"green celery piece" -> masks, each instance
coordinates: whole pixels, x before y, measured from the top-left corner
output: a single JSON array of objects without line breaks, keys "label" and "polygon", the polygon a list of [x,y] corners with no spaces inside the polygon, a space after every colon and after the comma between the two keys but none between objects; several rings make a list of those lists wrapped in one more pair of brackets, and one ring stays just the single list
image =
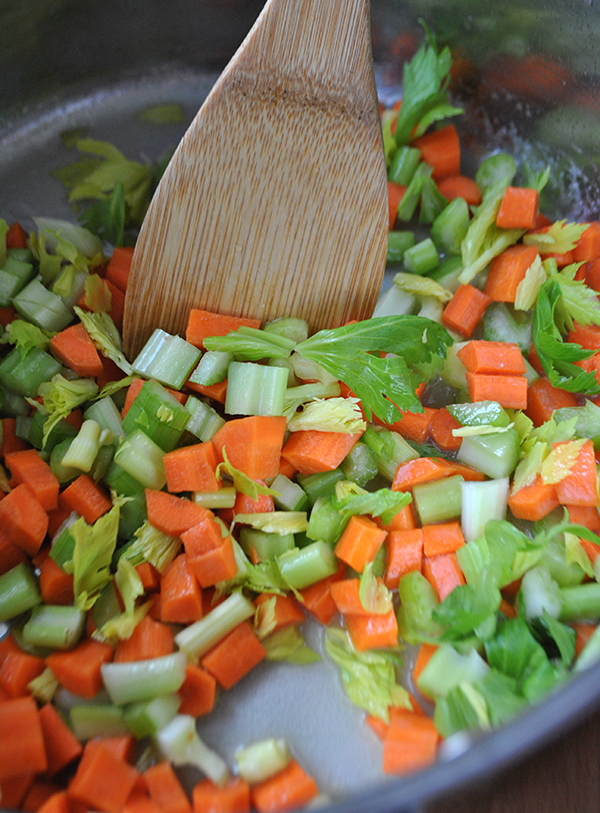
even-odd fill
[{"label": "green celery piece", "polygon": [[485,699],[491,724],[495,726],[500,725],[516,716],[527,705],[527,701],[518,691],[517,681],[509,676],[504,674],[496,669],[489,669],[484,677],[475,682],[474,686]]},{"label": "green celery piece", "polygon": [[119,521],[119,529],[118,534],[120,538],[127,539],[131,539],[135,533],[147,520],[147,511],[145,493],[142,491],[130,497],[122,506]]},{"label": "green celery piece", "polygon": [[141,482],[122,468],[118,463],[113,460],[105,473],[104,478],[105,483],[114,491],[118,494],[126,496],[134,496],[144,491],[144,487]]},{"label": "green celery piece", "polygon": [[392,159],[388,172],[388,180],[403,186],[408,186],[421,160],[420,151],[414,147],[402,146],[396,150]]},{"label": "green celery piece", "polygon": [[462,505],[462,489],[465,479],[460,475],[456,475],[436,481],[416,485],[413,489],[413,499],[415,507],[423,525],[455,519],[461,515]]},{"label": "green celery piece", "polygon": [[186,429],[192,434],[202,441],[209,441],[213,436],[224,424],[225,420],[215,409],[205,402],[190,395],[185,403],[185,409],[191,414]]},{"label": "green celery piece", "polygon": [[[445,356],[446,348],[453,342],[446,330],[435,322],[418,316],[399,316],[395,317],[379,317],[330,330],[323,330],[296,346],[297,353],[320,364],[330,373],[346,383],[360,400],[368,420],[375,414],[388,424],[401,419],[401,409],[421,411],[422,407],[415,394],[415,388],[420,382],[411,370],[411,365],[429,361],[432,356]],[[395,355],[382,359],[377,351]]]},{"label": "green celery piece", "polygon": [[414,232],[408,231],[390,231],[388,234],[388,244],[386,258],[386,262],[402,262],[406,251],[415,244],[415,237]]},{"label": "green celery piece", "polygon": [[175,636],[175,644],[192,659],[200,658],[240,623],[254,616],[255,608],[252,602],[239,592],[234,592],[214,608],[201,619],[185,628]]},{"label": "green celery piece", "polygon": [[352,645],[345,631],[329,628],[326,633],[325,646],[327,654],[340,668],[343,685],[350,699],[354,704],[386,722],[389,720],[389,707],[412,708],[410,697],[405,689],[396,682],[396,670],[402,663],[400,653],[394,650],[357,652]]},{"label": "green celery piece", "polygon": [[245,526],[240,531],[240,535],[239,540],[243,550],[249,556],[252,548],[257,553],[259,561],[263,562],[276,559],[276,557],[286,552],[295,548],[294,534],[291,533],[287,534],[269,533]]},{"label": "green celery piece", "polygon": [[320,540],[333,545],[339,538],[349,518],[349,515],[345,515],[337,509],[335,500],[331,495],[317,499],[310,513],[308,525],[306,532],[307,537],[314,541]]},{"label": "green celery piece", "polygon": [[298,548],[284,553],[277,558],[277,564],[283,578],[292,589],[301,590],[322,579],[335,574],[338,566],[338,562],[331,548],[324,542],[319,540],[300,549]]},{"label": "green celery piece", "polygon": [[308,505],[308,499],[306,493],[299,484],[280,473],[275,478],[271,484],[271,488],[274,493],[273,497],[276,507],[282,510],[298,511],[307,509]]},{"label": "green celery piece", "polygon": [[47,416],[42,410],[37,410],[33,413],[28,439],[32,446],[40,451],[43,449],[50,454],[54,448],[65,439],[72,439],[77,433],[75,427],[65,419],[61,419],[54,427],[47,437],[45,444],[44,441],[44,426]]},{"label": "green celery piece", "polygon": [[42,329],[53,332],[59,332],[70,324],[73,320],[73,315],[63,302],[60,296],[48,290],[39,279],[34,279],[27,285],[13,298],[12,303],[16,310],[26,319]]},{"label": "green celery piece", "polygon": [[442,643],[436,650],[419,676],[417,683],[418,688],[427,696],[435,698],[444,697],[453,689],[465,680],[473,682],[485,676],[489,668],[479,653],[473,648],[464,654],[459,653],[454,647],[447,643]]},{"label": "green celery piece", "polygon": [[210,386],[219,383],[224,380],[227,376],[229,364],[233,359],[233,354],[222,351],[206,351],[202,356],[198,364],[192,373],[189,380],[194,383],[204,386]]},{"label": "green celery piece", "polygon": [[446,198],[439,190],[436,183],[432,177],[426,178],[421,190],[421,194],[418,224],[432,224],[447,206],[448,202]]},{"label": "green celery piece", "polygon": [[560,287],[554,278],[550,278],[542,286],[539,292],[533,321],[533,341],[537,355],[550,383],[554,386],[569,391],[591,395],[600,393],[600,388],[593,373],[585,372],[573,362],[585,360],[593,354],[594,350],[586,350],[576,343],[563,341],[555,320],[557,308],[562,298]]},{"label": "green celery piece", "polygon": [[493,520],[503,520],[506,514],[509,488],[509,481],[507,477],[494,480],[463,482],[462,487],[462,496],[461,519],[462,528],[466,541],[470,541],[482,535],[489,522]]},{"label": "green celery piece", "polygon": [[124,241],[125,226],[127,221],[127,206],[124,187],[121,182],[117,182],[109,196],[105,199],[95,201],[82,212],[80,219],[82,225],[94,234],[115,246],[122,246]]},{"label": "green celery piece", "polygon": [[283,415],[288,377],[288,372],[286,368],[263,365],[251,362],[244,362],[232,361],[228,368],[228,380],[225,405],[225,414],[236,415]]},{"label": "green celery piece", "polygon": [[314,505],[319,498],[334,495],[336,483],[345,479],[345,475],[339,467],[330,471],[308,475],[298,475],[296,479],[298,483],[306,494],[310,503]]},{"label": "green celery piece", "polygon": [[130,730],[123,718],[123,709],[117,706],[104,703],[96,705],[90,704],[73,706],[70,711],[70,724],[74,734],[81,742],[98,737],[113,737],[130,735]]},{"label": "green celery piece", "polygon": [[521,445],[519,435],[515,429],[509,428],[505,432],[486,435],[471,436],[463,438],[457,457],[462,462],[482,472],[489,477],[496,479],[509,476],[514,470],[519,459]]},{"label": "green celery piece", "polygon": [[184,680],[187,663],[187,658],[183,652],[176,652],[171,654],[142,661],[126,662],[104,663],[101,668],[104,684],[112,701],[117,705],[147,701],[159,696],[177,692]]},{"label": "green celery piece", "polygon": [[413,571],[400,578],[398,589],[400,604],[397,613],[400,637],[410,644],[415,644],[425,641],[437,641],[441,633],[442,629],[434,619],[434,612],[440,604],[436,592],[428,580],[418,571]]},{"label": "green celery piece", "polygon": [[576,435],[581,438],[592,438],[595,450],[600,448],[600,407],[587,398],[584,405],[580,407],[568,407],[555,410],[553,416],[556,421],[561,422],[567,421],[576,418],[575,431]]},{"label": "green celery piece", "polygon": [[124,709],[124,721],[137,739],[154,735],[175,717],[181,704],[181,698],[176,694],[166,694],[148,701],[133,703]]},{"label": "green celery piece", "polygon": [[417,168],[398,206],[397,215],[398,220],[407,222],[412,220],[419,202],[425,182],[430,178],[433,171],[432,167],[424,162],[421,162]]},{"label": "green celery piece", "polygon": [[140,429],[136,429],[120,443],[115,453],[114,461],[132,477],[137,480],[145,487],[158,490],[162,489],[166,482],[166,478],[163,461],[164,450]]},{"label": "green celery piece", "polygon": [[67,438],[54,445],[50,453],[50,465],[52,472],[61,484],[65,484],[70,482],[80,475],[81,471],[73,467],[64,466],[62,461],[69,451],[72,440],[72,438]]},{"label": "green celery piece", "polygon": [[421,275],[426,274],[434,270],[439,263],[439,256],[436,248],[431,238],[426,238],[407,250],[404,255],[404,267],[407,273]]},{"label": "green celery piece", "polygon": [[71,526],[70,532],[75,540],[73,555],[73,566],[75,605],[84,610],[91,609],[103,588],[112,578],[110,567],[117,540],[120,509],[118,503],[92,525],[88,525],[82,517]]},{"label": "green celery piece", "polygon": [[144,383],[140,391],[133,401],[122,423],[122,433],[128,435],[139,429],[166,452],[172,451],[180,440],[190,420],[190,412],[170,393],[158,382],[158,381],[150,380]]},{"label": "green celery piece", "polygon": [[596,582],[589,582],[587,583],[561,588],[560,595],[562,608],[559,616],[560,620],[565,622],[581,620],[582,618],[595,620],[600,619],[600,583]]},{"label": "green celery piece", "polygon": [[460,731],[468,730],[489,729],[490,723],[486,700],[481,694],[468,680],[451,690],[446,697],[440,699],[436,704],[434,715],[434,721],[436,728],[445,739]]},{"label": "green celery piece", "polygon": [[63,368],[52,356],[36,347],[32,347],[23,358],[20,348],[15,348],[8,353],[0,363],[0,385],[18,395],[33,397],[37,396],[39,386],[48,381],[61,372]]},{"label": "green celery piece", "polygon": [[355,483],[361,487],[365,487],[378,473],[377,455],[366,444],[359,441],[353,448],[342,462],[340,467],[346,478]]},{"label": "green celery piece", "polygon": [[[486,624],[490,623],[490,618],[494,619],[502,599],[498,586],[498,576],[492,563],[478,573],[474,584],[458,585],[445,599],[434,612],[434,619],[445,629],[441,639],[449,641],[459,641],[474,633],[479,634],[480,629],[487,629]],[[496,625],[492,624],[492,632]],[[488,635],[480,635],[480,637],[488,637]]]},{"label": "green celery piece", "polygon": [[485,312],[483,321],[484,337],[485,341],[503,341],[517,344],[523,353],[527,353],[531,350],[532,336],[532,314],[527,314],[511,311],[505,303],[498,303],[494,302],[489,305]]},{"label": "green celery piece", "polygon": [[309,327],[307,322],[303,319],[296,317],[282,317],[266,324],[263,329],[267,333],[275,334],[295,343],[308,339]]},{"label": "green celery piece", "polygon": [[463,426],[483,426],[488,425],[502,427],[507,427],[510,422],[509,414],[495,401],[480,401],[475,403],[465,403],[449,404],[446,408],[455,419]]},{"label": "green celery piece", "polygon": [[431,238],[439,251],[453,255],[459,255],[461,251],[461,244],[468,230],[470,219],[469,206],[463,198],[456,198],[445,206],[435,218],[431,226]]},{"label": "green celery piece", "polygon": [[147,378],[152,378],[169,388],[179,390],[187,379],[201,356],[201,351],[180,337],[156,328],[132,364],[134,371]]},{"label": "green celery piece", "polygon": [[108,396],[104,396],[93,402],[86,410],[84,414],[84,420],[95,420],[103,430],[109,430],[116,440],[120,440],[124,436],[124,432],[122,428],[122,420],[121,415],[112,397]]},{"label": "green celery piece", "polygon": [[477,170],[475,178],[476,182],[483,192],[484,191],[498,184],[505,186],[511,185],[516,174],[517,170],[515,159],[507,153],[496,153],[483,160]]},{"label": "green celery piece", "polygon": [[23,627],[23,639],[29,646],[37,646],[63,650],[73,648],[79,640],[83,631],[86,616],[84,612],[75,606],[59,606],[37,605],[32,610],[30,617]]},{"label": "green celery piece", "polygon": [[7,621],[36,606],[42,602],[36,578],[30,566],[23,562],[0,576],[0,621]]}]

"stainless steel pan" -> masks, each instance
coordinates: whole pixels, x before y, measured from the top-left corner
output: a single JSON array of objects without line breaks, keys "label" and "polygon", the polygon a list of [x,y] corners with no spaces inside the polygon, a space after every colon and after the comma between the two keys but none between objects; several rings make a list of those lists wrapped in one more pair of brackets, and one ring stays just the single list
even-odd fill
[{"label": "stainless steel pan", "polygon": [[[177,142],[218,74],[262,8],[261,0],[0,0],[0,216],[30,227],[32,215],[73,216],[60,185],[48,171],[73,159],[60,144],[60,131],[85,126],[91,136],[115,143],[130,158],[156,158]],[[585,219],[598,218],[600,207],[600,13],[591,0],[454,0],[372,0],[373,38],[377,78],[383,100],[398,99],[402,64],[422,38],[421,18],[461,56],[455,91],[468,110],[460,126],[472,161],[499,147],[541,168],[551,162],[554,179],[543,203],[548,214]],[[562,732],[600,705],[600,664],[513,723],[492,734],[458,737],[448,743],[434,768],[404,779],[380,778],[380,745],[362,722],[362,714],[345,699],[334,667],[325,662],[305,668],[263,664],[234,690],[221,696],[217,710],[200,724],[201,734],[228,758],[240,744],[271,734],[286,737],[295,753],[332,799],[330,813],[387,813],[414,810],[428,800],[499,771]],[[159,126],[142,122],[136,115],[147,106],[164,102],[180,102],[186,113],[186,122]],[[318,629],[309,629],[310,642],[319,647]]]}]

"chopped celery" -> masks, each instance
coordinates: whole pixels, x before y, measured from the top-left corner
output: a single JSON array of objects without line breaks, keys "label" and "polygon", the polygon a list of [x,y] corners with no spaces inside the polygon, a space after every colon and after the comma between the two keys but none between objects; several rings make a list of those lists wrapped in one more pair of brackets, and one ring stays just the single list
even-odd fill
[{"label": "chopped celery", "polygon": [[445,697],[451,689],[459,685],[464,680],[475,681],[485,676],[489,669],[487,664],[475,649],[471,649],[467,654],[460,654],[451,645],[443,643],[439,646],[419,676],[417,683],[418,687],[427,697]]},{"label": "chopped celery", "polygon": [[365,443],[358,442],[341,463],[340,467],[346,478],[354,482],[361,487],[365,487],[378,473],[378,463],[376,455]]},{"label": "chopped celery", "polygon": [[196,504],[205,508],[214,510],[222,508],[234,508],[237,491],[234,486],[225,486],[213,492],[193,492],[192,499]]},{"label": "chopped celery", "polygon": [[229,364],[233,359],[233,354],[229,352],[213,350],[211,351],[206,351],[193,371],[189,378],[190,382],[203,386],[210,386],[221,382],[227,377]]},{"label": "chopped celery", "polygon": [[101,430],[99,424],[94,420],[85,420],[82,425],[76,437],[71,440],[69,447],[61,462],[63,467],[77,469],[83,472],[89,472],[92,467],[100,449],[101,441]]},{"label": "chopped celery", "polygon": [[388,244],[386,258],[386,262],[403,262],[406,251],[415,245],[415,236],[413,232],[407,231],[392,231],[388,233]]},{"label": "chopped celery", "polygon": [[42,600],[34,573],[29,565],[23,562],[0,576],[0,621],[6,621],[40,604]]},{"label": "chopped celery", "polygon": [[476,539],[482,534],[488,521],[494,519],[499,520],[504,519],[506,513],[509,487],[509,481],[507,477],[493,480],[464,482],[462,486],[462,503],[461,520],[464,537],[468,541]]},{"label": "chopped celery", "polygon": [[33,609],[30,617],[23,627],[23,639],[27,644],[54,649],[70,649],[77,643],[82,634],[85,621],[85,612],[74,606],[37,605]]},{"label": "chopped celery", "polygon": [[160,730],[175,718],[181,704],[181,698],[176,694],[165,694],[148,701],[131,704],[124,709],[123,718],[126,724],[137,739],[149,736],[155,737]]},{"label": "chopped celery", "polygon": [[235,758],[239,774],[252,785],[263,781],[283,770],[289,762],[291,755],[284,739],[269,738],[252,744],[236,751]]},{"label": "chopped celery", "polygon": [[229,365],[228,380],[225,405],[225,413],[233,415],[284,415],[285,394],[287,389],[288,373],[286,368],[268,366],[250,362],[234,362]]},{"label": "chopped celery", "polygon": [[190,412],[169,392],[159,382],[150,380],[144,383],[140,391],[133,401],[122,423],[122,432],[128,435],[139,429],[165,452],[172,451],[179,441],[190,420]]},{"label": "chopped celery", "polygon": [[348,516],[338,510],[334,504],[334,498],[330,496],[328,496],[317,499],[310,514],[308,525],[306,532],[307,537],[315,541],[321,540],[329,544],[333,544],[337,541],[345,526],[348,520]]},{"label": "chopped celery", "polygon": [[22,317],[44,330],[54,332],[59,332],[70,324],[73,320],[73,315],[59,296],[46,289],[39,279],[34,279],[13,298],[12,304]]},{"label": "chopped celery", "polygon": [[341,468],[337,468],[330,471],[303,476],[301,475],[297,476],[297,481],[307,496],[310,503],[314,504],[319,498],[334,494],[336,483],[346,478]]},{"label": "chopped celery", "polygon": [[180,337],[157,328],[153,333],[136,358],[133,363],[133,369],[145,378],[154,379],[167,387],[177,390],[181,389],[201,355],[201,351]]},{"label": "chopped celery", "polygon": [[177,715],[157,733],[156,740],[159,748],[165,758],[169,760],[176,766],[193,765],[216,784],[221,786],[225,784],[228,776],[227,766],[223,759],[203,743],[196,730],[196,722],[194,718],[188,715]]},{"label": "chopped celery", "polygon": [[493,434],[467,437],[463,438],[457,457],[462,462],[482,472],[491,478],[497,479],[509,476],[514,470],[519,459],[520,451],[520,437],[515,429],[509,428],[505,432]]},{"label": "chopped celery", "polygon": [[124,432],[122,428],[122,420],[121,415],[112,397],[108,396],[104,396],[90,405],[85,411],[84,416],[84,420],[93,420],[97,422],[101,429],[105,429],[111,432],[116,440],[121,440],[124,436]]},{"label": "chopped celery", "polygon": [[427,274],[437,267],[439,260],[439,256],[436,248],[431,238],[426,238],[405,251],[403,261],[405,270],[409,273],[420,275]]},{"label": "chopped celery", "polygon": [[299,343],[306,340],[309,334],[309,327],[307,322],[303,319],[296,317],[282,317],[266,324],[264,327],[265,332],[283,337],[296,343]]},{"label": "chopped celery", "polygon": [[187,425],[185,429],[202,441],[209,441],[213,436],[225,423],[225,419],[212,407],[207,403],[189,395],[184,408],[191,414]]},{"label": "chopped celery", "polygon": [[163,461],[164,450],[159,446],[141,430],[135,429],[119,446],[115,454],[114,461],[128,474],[144,487],[160,490],[166,484],[166,478]]},{"label": "chopped celery", "polygon": [[460,255],[462,241],[466,234],[470,219],[469,206],[463,198],[458,197],[449,203],[437,216],[431,225],[431,238],[439,251],[453,255]]},{"label": "chopped celery", "polygon": [[306,510],[308,502],[308,498],[306,493],[299,484],[291,480],[283,474],[278,474],[271,484],[271,488],[275,493],[273,497],[275,504],[280,510],[297,511]]},{"label": "chopped celery", "polygon": [[388,180],[403,186],[408,186],[413,177],[421,158],[419,150],[415,147],[401,146],[395,153],[392,159],[388,172]]},{"label": "chopped celery", "polygon": [[106,688],[113,703],[120,705],[153,699],[161,695],[177,692],[184,680],[187,661],[184,652],[177,652],[172,654],[141,661],[105,663],[101,666],[102,677]]},{"label": "chopped celery", "polygon": [[277,558],[277,563],[280,571],[287,584],[294,589],[300,590],[322,579],[332,575],[337,571],[337,560],[331,548],[324,541],[316,541],[302,548],[297,548],[284,553]]},{"label": "chopped celery", "polygon": [[50,381],[53,377],[61,372],[63,368],[59,362],[46,352],[36,347],[32,347],[24,357],[19,348],[12,349],[0,362],[0,385],[18,395],[33,397],[37,397],[39,384]]},{"label": "chopped celery", "polygon": [[78,739],[83,742],[98,737],[113,737],[126,736],[131,733],[129,728],[124,719],[123,709],[115,705],[103,704],[86,704],[73,706],[70,711],[70,721],[73,732]]},{"label": "chopped celery", "polygon": [[269,533],[248,527],[243,527],[240,532],[239,541],[245,553],[249,555],[251,550],[255,551],[260,562],[273,560],[287,551],[294,549],[295,545],[294,534],[290,533],[286,534]]},{"label": "chopped celery", "polygon": [[462,489],[465,481],[461,475],[455,475],[439,480],[415,485],[413,489],[413,501],[418,514],[423,525],[451,520],[461,516],[462,504]]},{"label": "chopped celery", "polygon": [[213,609],[203,618],[187,627],[176,635],[175,641],[179,648],[193,658],[199,658],[242,622],[253,616],[255,611],[254,605],[244,596],[240,593],[233,593]]}]

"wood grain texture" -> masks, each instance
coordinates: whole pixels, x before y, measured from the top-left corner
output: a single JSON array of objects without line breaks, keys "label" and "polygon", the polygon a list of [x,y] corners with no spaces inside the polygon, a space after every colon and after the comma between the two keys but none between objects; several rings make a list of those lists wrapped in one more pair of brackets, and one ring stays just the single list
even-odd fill
[{"label": "wood grain texture", "polygon": [[207,98],[174,155],[154,197],[138,239],[125,305],[124,341],[126,353],[133,358],[156,326],[173,333],[183,333],[191,306],[267,320],[286,315],[305,317],[313,330],[371,316],[379,292],[385,264],[387,224],[386,172],[371,55],[368,0],[269,0],[254,27]]}]

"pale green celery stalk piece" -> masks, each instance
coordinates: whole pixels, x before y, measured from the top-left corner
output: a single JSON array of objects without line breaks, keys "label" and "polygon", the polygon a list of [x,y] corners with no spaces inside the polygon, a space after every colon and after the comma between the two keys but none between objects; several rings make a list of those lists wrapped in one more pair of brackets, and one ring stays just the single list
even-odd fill
[{"label": "pale green celery stalk piece", "polygon": [[166,478],[163,461],[164,451],[146,435],[140,430],[134,430],[117,448],[114,459],[117,464],[145,487],[157,490],[162,489],[166,482]]},{"label": "pale green celery stalk piece", "polygon": [[156,742],[163,756],[171,762],[176,767],[189,765],[194,766],[215,783],[221,786],[226,782],[229,774],[225,761],[215,752],[207,747],[200,738],[196,730],[196,720],[188,715],[177,715],[156,734]]},{"label": "pale green celery stalk piece", "polygon": [[101,445],[101,429],[98,423],[94,420],[85,420],[82,425],[76,437],[72,440],[68,450],[62,460],[62,466],[76,468],[86,473],[90,471],[93,465]]},{"label": "pale green celery stalk piece", "polygon": [[34,646],[47,647],[53,649],[70,649],[77,643],[81,636],[86,617],[84,612],[75,606],[39,605],[33,608],[30,618],[23,627],[23,639],[25,643]]},{"label": "pale green celery stalk piece", "polygon": [[52,332],[59,332],[68,326],[73,320],[73,315],[59,296],[46,289],[42,282],[35,278],[13,298],[13,305],[20,315],[40,328]]},{"label": "pale green celery stalk piece", "polygon": [[245,553],[249,556],[251,548],[255,550],[260,561],[263,562],[275,559],[280,555],[295,548],[295,539],[294,534],[279,534],[266,532],[247,527],[243,527],[240,532],[240,543]]},{"label": "pale green celery stalk piece", "polygon": [[470,219],[469,206],[463,198],[454,198],[435,219],[431,227],[431,238],[439,251],[453,255],[461,255],[461,244],[466,234]]},{"label": "pale green celery stalk piece", "polygon": [[416,297],[402,290],[397,285],[393,285],[379,297],[373,316],[378,317],[399,316],[412,314],[416,306]]},{"label": "pale green celery stalk piece", "polygon": [[0,621],[7,621],[41,603],[41,598],[36,577],[28,564],[22,562],[0,576]]},{"label": "pale green celery stalk piece", "polygon": [[168,388],[180,390],[201,356],[201,351],[180,337],[157,328],[153,333],[136,358],[132,365],[135,372],[147,378],[156,380]]},{"label": "pale green celery stalk piece", "polygon": [[589,582],[569,587],[561,588],[560,593],[562,605],[559,619],[565,622],[576,621],[581,619],[600,620],[600,583],[596,582]]},{"label": "pale green celery stalk piece", "polygon": [[227,377],[229,364],[233,359],[233,353],[225,351],[212,350],[214,351],[206,351],[195,368],[190,376],[190,381],[201,386],[210,386],[221,382]]},{"label": "pale green celery stalk piece", "polygon": [[113,703],[118,705],[149,700],[161,695],[177,692],[185,679],[185,672],[187,664],[187,659],[183,651],[142,661],[128,662],[106,663],[101,666],[102,677],[106,688]]},{"label": "pale green celery stalk piece", "polygon": [[231,487],[225,486],[213,492],[193,492],[192,499],[194,503],[202,507],[213,510],[221,508],[233,508],[235,503],[236,493],[235,487]]},{"label": "pale green celery stalk piece", "polygon": [[74,245],[77,250],[86,257],[90,259],[102,252],[102,243],[100,239],[85,228],[63,219],[37,216],[33,218],[38,231],[44,234],[49,246],[54,249],[58,242],[57,235]]},{"label": "pale green celery stalk piece", "polygon": [[188,423],[186,429],[200,440],[204,442],[210,440],[214,435],[225,423],[225,419],[211,406],[207,403],[190,395],[185,403],[185,408],[191,415]]},{"label": "pale green celery stalk piece", "polygon": [[562,606],[561,592],[559,586],[552,578],[547,567],[537,566],[523,574],[520,594],[527,620],[541,617],[546,613],[553,618],[559,618]]},{"label": "pale green celery stalk piece", "polygon": [[255,607],[247,598],[240,593],[233,593],[201,619],[185,628],[175,636],[175,642],[179,648],[192,658],[197,659],[203,655],[237,626],[254,615]]},{"label": "pale green celery stalk piece", "polygon": [[242,777],[252,785],[264,781],[284,769],[289,762],[291,755],[288,747],[284,739],[270,738],[253,743],[235,752],[235,756],[238,772]]},{"label": "pale green celery stalk piece", "polygon": [[310,359],[306,359],[299,353],[294,353],[291,357],[295,374],[300,380],[318,381],[325,385],[331,384],[335,384],[339,381],[335,376],[328,372],[318,363]]},{"label": "pale green celery stalk piece", "polygon": [[302,548],[297,548],[283,554],[277,558],[278,567],[285,581],[294,589],[300,590],[326,577],[334,574],[337,570],[338,562],[331,548],[325,543],[321,541],[316,541]]},{"label": "pale green celery stalk piece", "polygon": [[301,511],[307,509],[308,499],[306,494],[299,484],[291,480],[283,474],[278,474],[272,482],[270,487],[273,491],[278,492],[273,498],[276,506],[281,510],[290,511]]},{"label": "pale green celery stalk piece", "polygon": [[234,362],[229,364],[228,379],[225,406],[225,413],[235,415],[283,415],[288,376],[287,369],[279,367],[272,367],[251,362]]},{"label": "pale green celery stalk piece", "polygon": [[419,690],[429,697],[445,697],[449,691],[465,680],[473,682],[485,676],[489,670],[489,666],[474,648],[466,654],[460,654],[450,644],[442,643],[434,653],[419,676],[417,683]]},{"label": "pale green celery stalk piece", "polygon": [[464,437],[457,455],[458,460],[482,472],[493,479],[508,477],[514,470],[518,462],[520,453],[520,438],[516,430],[509,428],[504,432],[482,436]]},{"label": "pale green celery stalk piece", "polygon": [[82,742],[98,737],[111,737],[124,736],[131,733],[123,717],[123,709],[117,706],[105,704],[86,704],[73,706],[70,711],[70,722],[74,735]]},{"label": "pale green celery stalk piece", "polygon": [[467,542],[479,538],[483,533],[487,522],[493,519],[500,520],[505,518],[509,489],[509,479],[506,477],[498,479],[485,481],[476,481],[462,482],[462,499],[461,522],[463,534]]},{"label": "pale green celery stalk piece", "polygon": [[133,703],[124,709],[124,719],[134,736],[138,739],[149,736],[154,736],[165,726],[175,718],[181,704],[181,698],[176,694],[166,694],[149,701],[138,703]]},{"label": "pale green celery stalk piece", "polygon": [[94,420],[99,424],[100,428],[110,431],[116,440],[120,440],[124,438],[124,433],[122,429],[122,420],[121,415],[112,397],[108,396],[104,396],[90,405],[84,413],[84,420]]},{"label": "pale green celery stalk piece", "polygon": [[460,475],[455,475],[444,479],[413,486],[413,503],[423,525],[457,519],[461,514],[461,508],[462,488],[464,484],[464,478]]}]

